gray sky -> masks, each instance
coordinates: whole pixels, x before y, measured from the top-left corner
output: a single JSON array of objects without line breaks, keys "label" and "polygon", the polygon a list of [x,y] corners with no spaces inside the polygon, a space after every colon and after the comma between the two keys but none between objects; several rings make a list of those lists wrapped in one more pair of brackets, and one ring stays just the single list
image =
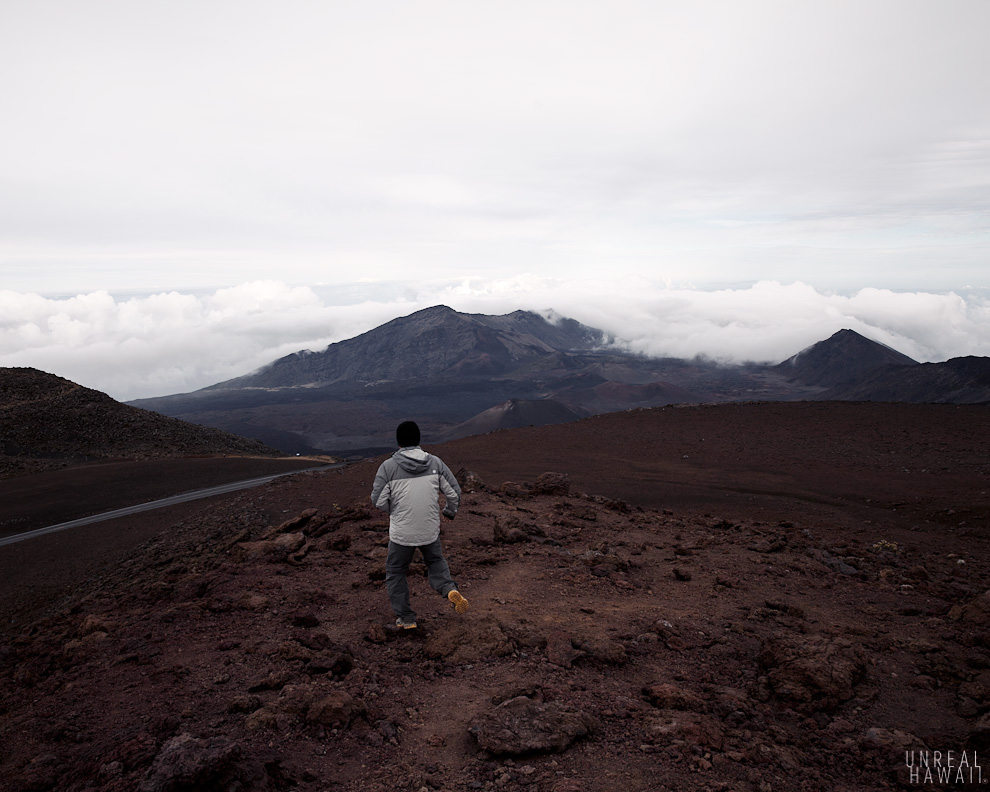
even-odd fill
[{"label": "gray sky", "polygon": [[645,352],[779,360],[843,327],[852,327],[924,361],[990,351],[990,3],[980,0],[609,2],[291,2],[6,0],[0,14],[0,365],[33,365],[125,398],[189,390],[245,372],[287,351],[320,347],[437,301],[477,312],[550,308],[615,333]]}]

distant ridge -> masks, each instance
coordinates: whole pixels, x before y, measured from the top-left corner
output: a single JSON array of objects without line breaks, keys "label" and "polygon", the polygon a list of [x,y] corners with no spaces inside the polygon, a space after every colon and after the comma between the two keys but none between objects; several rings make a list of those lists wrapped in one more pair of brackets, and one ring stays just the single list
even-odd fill
[{"label": "distant ridge", "polygon": [[189,455],[240,454],[279,456],[279,452],[258,442],[215,429],[196,425],[119,403],[104,393],[87,388],[60,377],[31,368],[0,368],[0,477],[54,467],[87,459],[142,459]]},{"label": "distant ridge", "polygon": [[896,401],[914,403],[938,403],[975,404],[990,403],[990,357],[967,356],[951,359],[945,362],[920,364],[915,366],[891,368],[880,370],[863,382],[831,389],[822,394],[822,398],[861,401]]},{"label": "distant ridge", "polygon": [[810,385],[829,387],[847,385],[858,381],[879,369],[897,366],[917,366],[918,362],[887,346],[871,340],[852,330],[844,329],[837,332],[830,337],[803,350],[774,367],[777,371],[797,381]]},{"label": "distant ridge", "polygon": [[605,334],[570,319],[561,319],[555,324],[532,312],[518,311],[502,316],[464,315],[442,304],[394,320],[354,338],[331,344],[324,351],[299,353],[284,357],[256,372],[212,386],[205,391],[235,388],[277,388],[303,386],[363,385],[408,380],[486,377],[502,375],[530,361],[553,354],[556,350],[587,349],[605,344]]}]

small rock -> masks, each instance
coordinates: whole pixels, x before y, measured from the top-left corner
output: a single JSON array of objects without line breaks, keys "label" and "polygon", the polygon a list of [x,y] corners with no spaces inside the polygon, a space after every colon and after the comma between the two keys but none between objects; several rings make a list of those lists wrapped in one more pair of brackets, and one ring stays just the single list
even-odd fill
[{"label": "small rock", "polygon": [[513,515],[504,516],[499,514],[495,519],[495,525],[493,533],[493,540],[497,543],[507,544],[523,542],[529,539],[530,533],[519,518]]},{"label": "small rock", "polygon": [[567,496],[569,494],[570,486],[569,480],[567,474],[547,472],[540,475],[533,484],[531,491],[533,495]]},{"label": "small rock", "polygon": [[704,712],[706,708],[704,700],[699,696],[691,691],[669,683],[659,683],[643,688],[643,695],[654,706],[661,709],[681,710],[699,712]]},{"label": "small rock", "polygon": [[320,621],[316,614],[311,611],[301,611],[292,615],[291,620],[292,626],[302,628],[311,629],[320,625]]},{"label": "small rock", "polygon": [[310,706],[306,716],[308,722],[330,727],[337,726],[347,726],[355,716],[364,711],[364,704],[343,691],[336,690]]},{"label": "small rock", "polygon": [[486,486],[483,480],[474,472],[462,467],[456,472],[455,477],[460,485],[463,492],[480,492],[485,490]]},{"label": "small rock", "polygon": [[666,709],[647,713],[644,720],[644,728],[654,742],[671,742],[677,740],[682,740],[690,745],[699,745],[718,750],[722,748],[724,737],[723,731],[717,721],[700,713]]},{"label": "small rock", "polygon": [[365,640],[366,640],[373,644],[383,644],[387,642],[388,636],[384,626],[380,624],[374,623],[369,626],[365,634]]},{"label": "small rock", "polygon": [[585,656],[585,652],[574,647],[571,636],[563,632],[556,631],[547,636],[546,653],[549,662],[563,668],[571,668],[575,660]]},{"label": "small rock", "polygon": [[277,772],[278,760],[257,751],[247,752],[237,743],[220,736],[204,739],[198,739],[184,732],[165,743],[139,787],[140,792],[174,792],[187,789],[237,789],[243,792],[272,792],[275,788],[270,770]]},{"label": "small rock", "polygon": [[274,530],[278,533],[286,533],[300,531],[317,513],[317,509],[313,508],[308,508],[295,517],[284,522]]},{"label": "small rock", "polygon": [[950,619],[979,625],[990,625],[990,590],[977,597],[966,604],[953,606],[948,613]]}]

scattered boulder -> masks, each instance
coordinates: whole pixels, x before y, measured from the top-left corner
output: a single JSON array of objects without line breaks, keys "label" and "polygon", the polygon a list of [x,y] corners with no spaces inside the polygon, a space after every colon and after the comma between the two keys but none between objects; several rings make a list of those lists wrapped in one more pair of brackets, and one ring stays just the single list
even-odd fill
[{"label": "scattered boulder", "polygon": [[364,703],[341,690],[335,690],[325,697],[314,702],[309,708],[306,715],[306,719],[308,723],[321,725],[325,727],[347,727],[355,717],[365,712]]},{"label": "scattered boulder", "polygon": [[655,743],[665,743],[677,746],[699,746],[719,750],[723,747],[724,733],[717,721],[701,713],[669,709],[648,712],[644,719],[644,728],[648,739]]},{"label": "scattered boulder", "polygon": [[287,725],[289,720],[288,716],[280,712],[275,708],[268,706],[264,706],[249,714],[245,721],[245,728],[251,731],[266,729],[272,731],[282,731],[281,725]]},{"label": "scattered boulder", "polygon": [[493,539],[494,543],[509,544],[527,541],[534,537],[545,537],[545,533],[539,526],[525,522],[515,515],[496,515],[493,533]]},{"label": "scattered boulder", "polygon": [[521,521],[518,517],[511,515],[507,516],[497,515],[495,519],[495,524],[493,534],[493,539],[495,543],[507,544],[523,542],[529,538],[529,534],[524,528]]},{"label": "scattered boulder", "polygon": [[281,534],[273,539],[257,541],[239,542],[237,546],[239,559],[243,561],[252,561],[262,559],[277,563],[290,561],[294,556],[302,551],[307,542],[306,536],[302,532]]},{"label": "scattered boulder", "polygon": [[316,699],[318,693],[312,685],[303,684],[285,686],[281,691],[274,707],[279,711],[298,716],[304,717]]},{"label": "scattered boulder", "polygon": [[526,485],[510,481],[506,481],[499,486],[498,490],[501,495],[511,498],[526,498],[530,497],[530,488]]},{"label": "scattered boulder", "polygon": [[594,726],[594,719],[586,713],[558,701],[547,702],[534,699],[521,695],[505,701],[475,718],[469,728],[469,732],[481,748],[499,756],[510,756],[563,751],[577,740],[590,734]]},{"label": "scattered boulder", "polygon": [[352,539],[350,535],[346,533],[341,533],[330,537],[325,546],[327,550],[342,552],[347,550],[351,547]]},{"label": "scattered boulder", "polygon": [[568,496],[570,489],[570,483],[567,474],[551,472],[546,472],[538,476],[532,487],[531,491],[531,495]]},{"label": "scattered boulder", "polygon": [[617,641],[591,639],[589,640],[579,640],[575,642],[576,648],[580,649],[588,657],[589,661],[597,665],[621,665],[627,662],[629,658],[625,646]]},{"label": "scattered boulder", "polygon": [[653,706],[662,709],[698,712],[704,712],[706,708],[704,700],[699,696],[691,691],[669,683],[657,683],[643,688],[643,694]]},{"label": "scattered boulder", "polygon": [[303,531],[304,528],[317,513],[317,509],[310,508],[305,510],[298,515],[284,522],[274,529],[274,533],[279,534]]},{"label": "scattered boulder", "polygon": [[86,636],[96,632],[100,632],[108,634],[112,632],[114,628],[113,622],[100,616],[89,614],[84,619],[79,628],[79,636]]},{"label": "scattered boulder", "polygon": [[306,665],[306,672],[313,675],[322,674],[327,674],[331,676],[340,677],[346,676],[352,669],[354,665],[354,659],[351,653],[344,648],[337,648],[317,653]]},{"label": "scattered boulder", "polygon": [[750,550],[763,554],[770,554],[782,552],[787,547],[788,539],[787,535],[776,535],[778,536],[764,538],[749,547]]},{"label": "scattered boulder", "polygon": [[262,701],[257,695],[241,694],[233,698],[228,705],[228,712],[233,713],[251,713],[256,711],[262,707]]},{"label": "scattered boulder", "polygon": [[552,664],[564,668],[571,668],[574,661],[585,656],[585,652],[575,647],[570,634],[558,631],[548,635],[546,641],[546,653],[548,661]]},{"label": "scattered boulder", "polygon": [[760,663],[767,671],[767,678],[771,691],[780,699],[791,702],[797,710],[810,713],[818,711],[831,712],[854,695],[853,687],[865,678],[866,664],[863,649],[846,639],[833,639],[825,636],[781,635],[772,637],[764,643],[760,655]]},{"label": "scattered boulder", "polygon": [[290,616],[291,620],[292,626],[301,628],[312,629],[319,626],[320,622],[316,614],[308,610],[295,612]]},{"label": "scattered boulder", "polygon": [[239,744],[221,736],[204,739],[198,739],[187,733],[183,733],[165,743],[139,787],[140,792],[192,792],[196,790],[217,790],[236,789],[242,792],[275,792],[280,774],[277,760],[247,754]]},{"label": "scattered boulder", "polygon": [[384,626],[378,623],[370,623],[364,637],[367,642],[378,645],[385,644],[389,638]]},{"label": "scattered boulder", "polygon": [[429,636],[424,645],[424,653],[429,657],[456,663],[476,662],[489,656],[504,656],[513,652],[513,645],[497,621],[491,618],[480,620],[450,620],[437,629]]},{"label": "scattered boulder", "polygon": [[860,570],[853,566],[846,560],[841,557],[832,554],[825,550],[817,549],[813,549],[808,552],[809,557],[813,558],[834,571],[849,576],[856,576],[860,574]]},{"label": "scattered boulder", "polygon": [[461,487],[462,491],[466,493],[484,491],[486,488],[484,481],[474,472],[462,467],[456,472],[455,477]]},{"label": "scattered boulder", "polygon": [[990,625],[990,589],[974,599],[966,603],[954,606],[949,610],[948,617],[954,620],[981,626]]},{"label": "scattered boulder", "polygon": [[292,533],[282,534],[271,543],[270,554],[279,557],[287,557],[301,549],[306,542],[306,538],[304,534],[300,532]]}]

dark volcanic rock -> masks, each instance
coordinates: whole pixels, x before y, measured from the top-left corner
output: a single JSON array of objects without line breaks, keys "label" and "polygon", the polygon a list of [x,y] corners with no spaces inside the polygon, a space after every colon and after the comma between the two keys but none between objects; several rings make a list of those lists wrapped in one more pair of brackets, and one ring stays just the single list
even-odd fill
[{"label": "dark volcanic rock", "polygon": [[495,755],[519,755],[563,751],[579,738],[587,736],[593,728],[594,720],[588,714],[559,702],[542,702],[523,696],[518,696],[500,704],[476,718],[468,730],[481,748]]},{"label": "dark volcanic rock", "polygon": [[255,756],[248,756],[240,745],[221,736],[205,739],[198,739],[189,734],[184,733],[168,741],[159,753],[146,777],[140,785],[140,792],[205,792],[235,789],[245,792],[274,792],[273,774],[263,760]]},{"label": "dark volcanic rock", "polygon": [[866,669],[865,655],[861,648],[846,639],[833,639],[823,636],[781,635],[772,637],[765,642],[760,657],[761,663],[767,670],[771,688],[777,697],[790,702],[803,712],[831,711],[854,696],[854,687],[865,677]]},{"label": "dark volcanic rock", "polygon": [[[417,559],[408,577],[419,628],[397,631],[383,584],[388,516],[365,508],[376,461],[283,478],[250,490],[4,545],[0,563],[0,789],[18,790],[259,789],[365,792],[416,790],[740,789],[887,790],[906,750],[985,750],[990,741],[990,633],[986,598],[990,466],[984,448],[990,417],[983,407],[804,402],[671,408],[600,416],[584,424],[517,430],[455,442],[436,451],[455,469],[475,470],[487,481],[535,482],[545,470],[565,471],[572,485],[566,496],[519,483],[522,498],[491,488],[468,493],[456,521],[442,524],[445,555],[472,609],[460,615],[430,587],[427,567]],[[297,543],[311,525],[331,523],[300,564],[272,563],[264,542]],[[503,544],[490,541],[498,520],[545,540]],[[117,508],[135,481],[121,474],[99,506]],[[120,544],[152,518],[162,527],[125,547]],[[831,572],[829,558],[857,565],[858,575]],[[49,501],[72,499],[62,485],[41,493]],[[692,581],[676,581],[672,568],[691,572]],[[178,475],[189,461],[161,467]],[[295,518],[319,510],[304,526]]]}]

